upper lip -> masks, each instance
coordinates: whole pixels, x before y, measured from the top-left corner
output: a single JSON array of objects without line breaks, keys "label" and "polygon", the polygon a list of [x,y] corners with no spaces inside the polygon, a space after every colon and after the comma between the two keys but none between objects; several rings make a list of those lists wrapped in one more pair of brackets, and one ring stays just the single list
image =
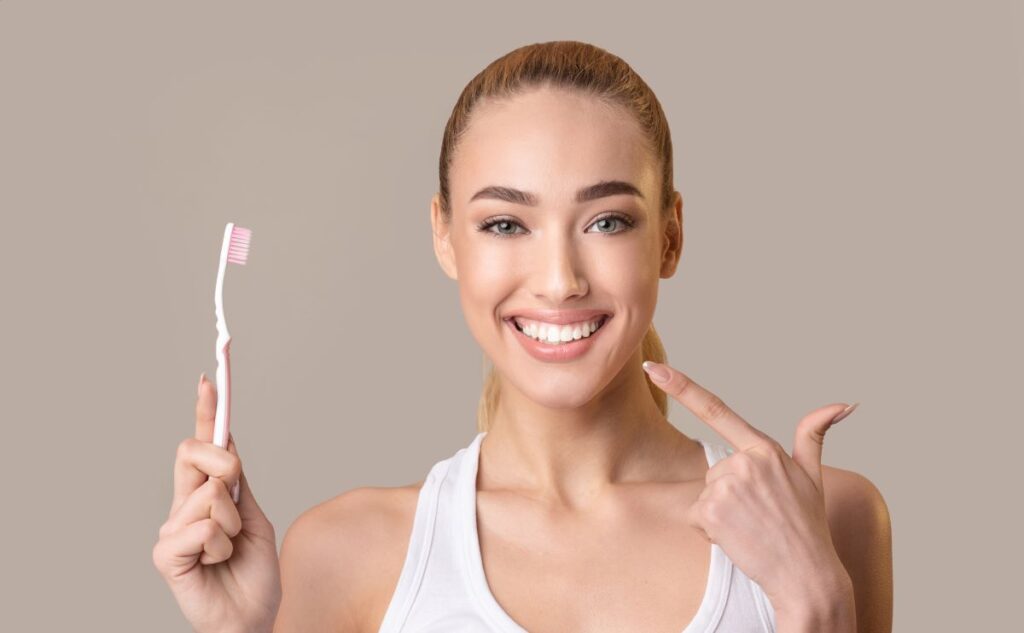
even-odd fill
[{"label": "upper lip", "polygon": [[514,311],[504,318],[508,319],[512,319],[516,317],[521,317],[532,320],[561,325],[592,320],[601,316],[610,315],[607,311],[594,309],[558,310],[532,309],[523,309]]}]

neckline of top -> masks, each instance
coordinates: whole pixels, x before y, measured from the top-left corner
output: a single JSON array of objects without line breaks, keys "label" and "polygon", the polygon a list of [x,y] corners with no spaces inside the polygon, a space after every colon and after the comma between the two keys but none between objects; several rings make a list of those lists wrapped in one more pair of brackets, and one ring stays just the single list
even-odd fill
[{"label": "neckline of top", "polygon": [[[488,431],[481,431],[463,452],[458,467],[458,490],[456,496],[456,513],[464,561],[469,575],[467,581],[472,592],[492,626],[503,633],[529,633],[510,616],[499,603],[491,591],[484,571],[478,533],[476,504],[477,478],[481,443]],[[702,633],[713,630],[721,618],[733,568],[731,562],[719,545],[711,543],[710,560],[704,593],[697,612],[681,633]],[[721,447],[694,437],[704,448],[709,467],[725,456]]]}]

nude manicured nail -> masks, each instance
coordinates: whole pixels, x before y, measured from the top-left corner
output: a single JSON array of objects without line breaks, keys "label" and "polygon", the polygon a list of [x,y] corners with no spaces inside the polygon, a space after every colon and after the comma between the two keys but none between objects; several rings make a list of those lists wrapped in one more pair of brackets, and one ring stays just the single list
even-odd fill
[{"label": "nude manicured nail", "polygon": [[646,371],[654,382],[661,383],[668,381],[671,376],[669,372],[663,367],[650,361],[644,361],[642,364],[642,368]]},{"label": "nude manicured nail", "polygon": [[200,377],[197,389],[197,397],[200,397],[201,395],[202,390],[202,386],[205,380],[205,372],[202,372],[200,376]]},{"label": "nude manicured nail", "polygon": [[842,411],[833,418],[830,424],[834,424],[838,422],[846,417],[855,410],[859,403],[859,402],[850,405]]}]

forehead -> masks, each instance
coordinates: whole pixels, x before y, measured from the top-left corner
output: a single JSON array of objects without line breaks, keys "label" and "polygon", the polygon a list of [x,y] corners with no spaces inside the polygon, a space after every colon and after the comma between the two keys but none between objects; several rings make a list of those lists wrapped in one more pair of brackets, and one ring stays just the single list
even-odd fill
[{"label": "forehead", "polygon": [[622,180],[633,183],[644,192],[652,191],[658,181],[655,160],[633,115],[623,107],[605,103],[594,97],[562,90],[545,88],[531,91],[508,99],[483,101],[477,104],[468,127],[458,143],[450,169],[450,185],[453,199],[460,204],[466,204],[470,196],[481,187],[490,185],[507,186],[538,193],[541,204],[571,202],[577,189],[602,180]]}]

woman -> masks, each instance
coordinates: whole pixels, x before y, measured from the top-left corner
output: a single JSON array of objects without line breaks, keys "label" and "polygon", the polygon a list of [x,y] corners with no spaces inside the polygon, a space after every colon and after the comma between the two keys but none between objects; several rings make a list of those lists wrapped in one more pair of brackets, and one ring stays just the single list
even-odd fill
[{"label": "woman", "polygon": [[[440,190],[430,203],[435,254],[446,275],[457,281],[466,322],[494,367],[486,382],[478,414],[478,434],[468,446],[436,464],[423,481],[401,488],[357,488],[304,512],[287,531],[278,567],[273,529],[252,497],[233,442],[226,451],[210,444],[216,396],[210,382],[200,379],[196,435],[181,444],[175,466],[175,499],[152,554],[188,619],[197,631],[737,631],[890,631],[892,604],[890,523],[884,500],[866,477],[820,464],[824,432],[853,409],[837,402],[811,412],[798,424],[793,456],[702,387],[669,366],[652,322],[660,279],[674,274],[683,246],[681,195],[673,188],[672,146],[665,115],[651,90],[622,60],[599,48],[576,41],[523,46],[492,63],[465,87],[445,130],[440,163]],[[730,446],[690,439],[667,421],[668,397],[674,397],[729,442]],[[243,493],[236,509],[227,492],[239,477]]]}]

